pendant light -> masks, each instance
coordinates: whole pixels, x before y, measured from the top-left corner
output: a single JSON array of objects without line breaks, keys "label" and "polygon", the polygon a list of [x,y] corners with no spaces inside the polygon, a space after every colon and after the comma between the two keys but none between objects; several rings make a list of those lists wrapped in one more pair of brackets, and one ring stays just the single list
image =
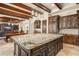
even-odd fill
[{"label": "pendant light", "polygon": [[34,16],[34,10],[32,10],[32,16]]},{"label": "pendant light", "polygon": [[35,14],[36,18],[38,15],[38,13],[36,11]]},{"label": "pendant light", "polygon": [[8,25],[10,25],[10,22],[8,22]]}]

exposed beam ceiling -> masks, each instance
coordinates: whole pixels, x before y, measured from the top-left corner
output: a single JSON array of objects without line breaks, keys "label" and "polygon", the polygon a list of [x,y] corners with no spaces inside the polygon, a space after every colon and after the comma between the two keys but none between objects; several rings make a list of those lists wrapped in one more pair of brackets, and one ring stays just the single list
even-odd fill
[{"label": "exposed beam ceiling", "polygon": [[0,14],[9,15],[9,16],[13,16],[21,18],[29,19],[29,16],[19,13],[14,12],[9,10],[7,10],[4,8],[0,8]]},{"label": "exposed beam ceiling", "polygon": [[25,18],[21,18],[13,16],[8,15],[0,14],[0,17],[7,17],[20,20],[23,21],[21,20],[25,20]]},{"label": "exposed beam ceiling", "polygon": [[30,7],[25,5],[21,3],[11,3],[11,4],[22,8],[27,10],[32,11],[32,7],[31,9]]},{"label": "exposed beam ceiling", "polygon": [[29,12],[27,12],[23,10],[10,6],[2,3],[0,3],[0,7],[6,8],[11,10],[15,11],[26,14],[27,16],[32,14]]},{"label": "exposed beam ceiling", "polygon": [[62,5],[59,3],[53,3],[60,9],[62,9]]},{"label": "exposed beam ceiling", "polygon": [[[0,3],[0,14],[12,16],[21,18],[30,19],[28,18],[32,17],[31,13],[32,9],[33,11],[34,9],[24,4],[20,3],[9,3],[11,4]],[[35,10],[36,11],[40,13],[39,11]]]},{"label": "exposed beam ceiling", "polygon": [[78,4],[79,4],[79,3],[75,3]]},{"label": "exposed beam ceiling", "polygon": [[[0,17],[1,18],[5,19],[9,19],[20,20],[18,19],[7,17]],[[1,20],[1,19],[0,18],[0,20]]]},{"label": "exposed beam ceiling", "polygon": [[9,3],[11,4],[18,7],[22,8],[26,10],[33,11],[31,10],[37,11],[37,12],[42,14],[42,12],[37,10],[30,7],[25,4],[21,3]]},{"label": "exposed beam ceiling", "polygon": [[[12,6],[13,5],[9,5],[2,3],[0,3],[0,14],[12,16],[21,18],[28,19],[31,17],[32,17],[31,14],[32,9],[31,8],[26,6],[28,11],[17,8]],[[23,4],[19,3],[12,3],[10,4],[16,5],[20,7],[19,5],[23,6]],[[2,13],[2,11],[3,11],[3,12]],[[31,12],[28,12],[29,11]]]},{"label": "exposed beam ceiling", "polygon": [[40,3],[31,3],[38,7],[48,12],[49,14],[51,11],[51,10],[42,4]]}]

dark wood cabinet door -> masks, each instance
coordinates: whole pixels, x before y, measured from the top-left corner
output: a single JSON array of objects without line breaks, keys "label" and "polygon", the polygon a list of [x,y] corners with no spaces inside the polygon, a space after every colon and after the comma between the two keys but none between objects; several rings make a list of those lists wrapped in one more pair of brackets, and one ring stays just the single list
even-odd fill
[{"label": "dark wood cabinet door", "polygon": [[42,47],[32,52],[32,56],[46,56],[46,52],[47,50],[46,46],[42,46]]},{"label": "dark wood cabinet door", "polygon": [[78,28],[78,20],[77,16],[79,16],[77,14],[73,14],[73,15],[64,16],[60,18],[60,29],[67,28]]},{"label": "dark wood cabinet door", "polygon": [[74,37],[76,38],[76,43],[75,44],[79,46],[79,36]]},{"label": "dark wood cabinet door", "polygon": [[74,35],[65,35],[64,37],[64,41],[65,43],[74,44],[74,45],[79,44],[76,42],[79,42],[78,39],[78,37]]},{"label": "dark wood cabinet door", "polygon": [[50,18],[49,16],[48,25],[48,32],[51,33],[57,33],[59,30],[59,16],[51,16]]},{"label": "dark wood cabinet door", "polygon": [[39,20],[35,20],[34,25],[34,33],[40,33],[42,32],[36,29],[41,29],[41,21]]},{"label": "dark wood cabinet door", "polygon": [[45,33],[47,32],[47,20],[43,20],[42,23],[42,32]]}]

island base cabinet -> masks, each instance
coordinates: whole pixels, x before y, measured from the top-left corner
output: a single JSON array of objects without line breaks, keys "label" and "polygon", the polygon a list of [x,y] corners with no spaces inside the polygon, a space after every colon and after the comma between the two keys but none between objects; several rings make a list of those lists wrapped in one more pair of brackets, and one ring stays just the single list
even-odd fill
[{"label": "island base cabinet", "polygon": [[14,45],[14,57],[16,55],[17,57],[19,53],[18,52],[18,46],[15,42]]},{"label": "island base cabinet", "polygon": [[47,56],[55,56],[55,51],[52,51],[49,53],[48,54]]},{"label": "island base cabinet", "polygon": [[34,48],[30,50],[26,49],[22,47],[16,43],[14,43],[14,55],[18,56],[16,55],[21,56],[53,56],[57,55],[57,54],[63,47],[63,37],[62,37],[60,38],[59,38],[55,40],[49,42],[40,46]]},{"label": "island base cabinet", "polygon": [[60,39],[56,41],[55,50],[55,54],[56,56],[58,52],[62,49],[63,49],[63,36],[62,38],[58,38]]},{"label": "island base cabinet", "polygon": [[28,53],[22,49],[21,48],[21,52],[20,56],[28,56]]},{"label": "island base cabinet", "polygon": [[38,50],[34,50],[32,53],[32,56],[45,56],[47,53],[47,48],[45,46],[41,46],[43,47],[36,49]]}]

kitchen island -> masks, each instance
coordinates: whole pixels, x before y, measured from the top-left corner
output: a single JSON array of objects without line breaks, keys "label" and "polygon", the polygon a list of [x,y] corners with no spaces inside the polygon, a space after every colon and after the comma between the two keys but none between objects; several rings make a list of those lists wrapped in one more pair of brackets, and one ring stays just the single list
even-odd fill
[{"label": "kitchen island", "polygon": [[10,37],[14,40],[14,55],[19,56],[53,56],[57,54],[63,47],[63,35],[57,34],[30,34],[26,35],[22,35]]}]

